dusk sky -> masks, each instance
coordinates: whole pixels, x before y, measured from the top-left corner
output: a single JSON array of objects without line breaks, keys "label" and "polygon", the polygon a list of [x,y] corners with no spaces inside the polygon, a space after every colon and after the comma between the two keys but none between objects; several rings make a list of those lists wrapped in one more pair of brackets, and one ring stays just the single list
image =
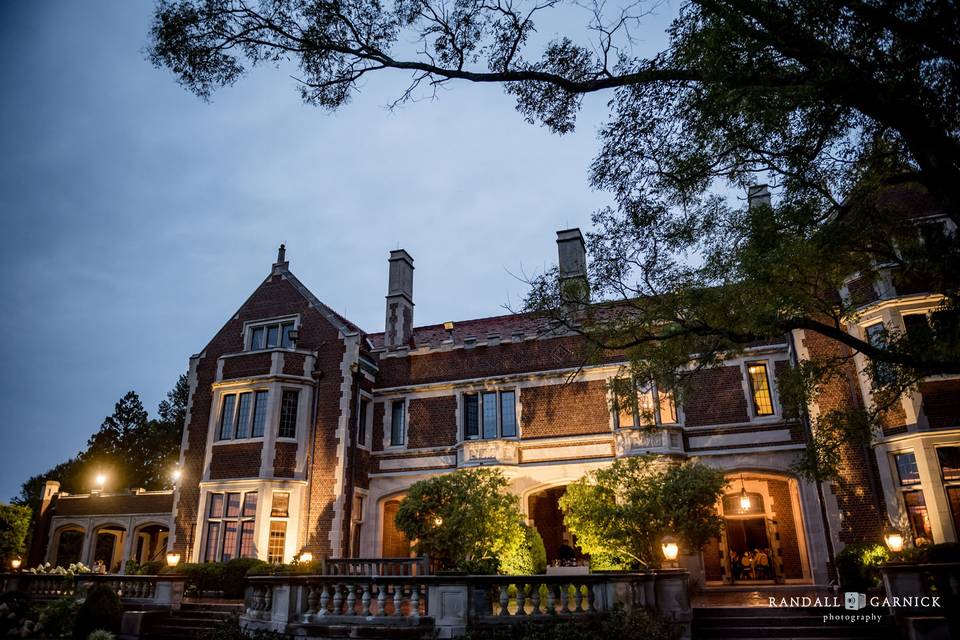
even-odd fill
[{"label": "dusk sky", "polygon": [[[398,95],[408,77],[394,71],[375,74],[349,105],[333,115],[302,104],[288,72],[264,67],[205,103],[178,86],[169,71],[155,69],[144,59],[152,2],[45,2],[0,0],[0,74],[4,78],[0,114],[0,215],[3,223],[0,340],[0,419],[5,437],[0,453],[0,501],[15,496],[24,480],[77,453],[126,391],[137,390],[151,415],[188,363],[267,275],[278,245],[285,241],[293,273],[323,301],[371,333],[383,330],[388,250],[402,246],[415,257],[415,325],[504,313],[504,305],[519,303],[526,290],[515,274],[536,272],[556,260],[555,230],[588,225],[591,212],[608,202],[608,196],[590,190],[586,177],[609,95],[589,98],[575,134],[562,137],[525,123],[499,87],[456,84],[439,97],[390,112],[383,107]],[[644,48],[660,46],[670,11],[666,6],[638,41]],[[550,38],[565,26],[560,24],[540,34]]]}]

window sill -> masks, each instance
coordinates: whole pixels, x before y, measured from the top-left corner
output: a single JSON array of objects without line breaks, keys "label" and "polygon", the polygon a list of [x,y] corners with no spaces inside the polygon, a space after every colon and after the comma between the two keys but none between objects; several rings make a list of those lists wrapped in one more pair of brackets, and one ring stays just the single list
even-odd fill
[{"label": "window sill", "polygon": [[258,443],[262,443],[265,437],[259,436],[257,437],[247,438],[225,439],[217,440],[213,442],[213,446],[232,444]]}]

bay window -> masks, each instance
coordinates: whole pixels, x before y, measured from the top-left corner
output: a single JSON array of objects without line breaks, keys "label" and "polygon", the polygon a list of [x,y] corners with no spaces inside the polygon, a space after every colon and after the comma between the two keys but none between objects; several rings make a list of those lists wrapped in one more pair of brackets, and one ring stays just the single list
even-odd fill
[{"label": "bay window", "polygon": [[208,498],[206,537],[203,560],[208,562],[219,561],[225,562],[238,557],[255,557],[254,544],[255,522],[258,495],[256,491],[239,492],[209,493]]},{"label": "bay window", "polygon": [[621,380],[617,382],[616,400],[617,426],[622,429],[629,428],[646,427],[677,423],[677,412],[673,394],[659,389],[653,383],[642,388],[638,387],[634,381],[625,382]]}]

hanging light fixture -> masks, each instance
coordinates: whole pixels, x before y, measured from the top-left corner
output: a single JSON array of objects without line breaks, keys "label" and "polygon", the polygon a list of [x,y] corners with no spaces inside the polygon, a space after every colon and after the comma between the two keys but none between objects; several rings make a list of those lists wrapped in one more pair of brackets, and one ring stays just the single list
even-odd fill
[{"label": "hanging light fixture", "polygon": [[750,510],[751,506],[751,500],[749,496],[746,491],[745,486],[743,475],[741,473],[741,488],[740,497],[739,501],[741,510],[746,511]]},{"label": "hanging light fixture", "polygon": [[896,554],[902,551],[904,544],[904,538],[900,531],[894,527],[891,526],[886,528],[883,535],[885,543],[891,553]]}]

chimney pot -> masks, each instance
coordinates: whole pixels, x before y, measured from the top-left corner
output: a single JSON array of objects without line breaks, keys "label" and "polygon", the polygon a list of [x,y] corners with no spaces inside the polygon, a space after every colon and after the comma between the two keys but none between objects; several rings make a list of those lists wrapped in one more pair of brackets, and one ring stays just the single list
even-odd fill
[{"label": "chimney pot", "polygon": [[413,259],[404,249],[398,249],[390,252],[389,264],[388,292],[386,299],[385,344],[388,349],[394,349],[409,345],[412,338],[413,322]]},{"label": "chimney pot", "polygon": [[564,304],[575,303],[579,305],[589,301],[589,288],[587,276],[587,263],[585,243],[581,232],[579,228],[557,231],[557,238],[561,292]]},{"label": "chimney pot", "polygon": [[756,206],[771,206],[771,195],[767,184],[758,184],[756,185],[751,185],[748,189],[748,207],[752,208]]}]

